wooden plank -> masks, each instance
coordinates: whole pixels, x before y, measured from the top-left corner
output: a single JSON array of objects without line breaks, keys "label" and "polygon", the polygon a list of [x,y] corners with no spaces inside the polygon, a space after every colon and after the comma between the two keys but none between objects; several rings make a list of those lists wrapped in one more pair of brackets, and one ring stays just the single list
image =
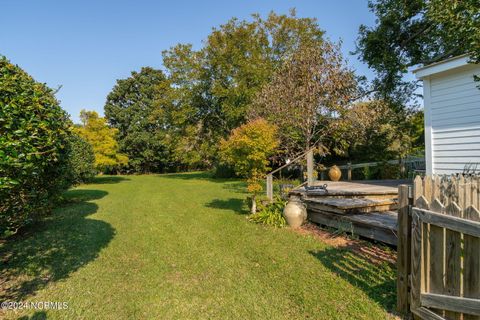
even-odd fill
[{"label": "wooden plank", "polygon": [[[465,298],[454,296],[426,293],[421,295],[421,302],[422,306],[432,308],[442,308],[450,312],[446,313],[451,315],[456,314],[467,313],[473,315],[480,315],[480,299],[473,299]],[[452,319],[448,315],[447,316],[448,319]]]},{"label": "wooden plank", "polygon": [[[464,272],[463,277],[464,297],[480,299],[480,238],[466,235],[464,237]],[[480,213],[474,206],[470,206],[465,213],[465,218],[474,221],[480,221]],[[480,316],[469,315],[465,314],[464,316],[464,320],[480,320]],[[472,190],[472,197],[476,196],[477,189]],[[477,183],[477,178],[473,180]]]},{"label": "wooden plank", "polygon": [[313,175],[314,167],[314,158],[313,149],[311,149],[307,152],[306,156],[307,164],[307,184],[308,186],[312,186],[314,182],[314,173]]},{"label": "wooden plank", "polygon": [[411,311],[419,318],[417,319],[430,320],[445,320],[445,318],[434,313],[428,309],[423,307],[421,307]]},{"label": "wooden plank", "polygon": [[408,294],[408,277],[410,269],[410,265],[411,247],[409,235],[411,227],[409,216],[409,185],[401,185],[398,192],[399,196],[398,223],[398,230],[397,259],[397,311],[405,315],[409,312]]},{"label": "wooden plank", "polygon": [[[411,209],[418,214],[422,220],[426,223],[434,224],[444,228],[448,228],[453,231],[456,232],[468,234],[475,237],[480,237],[480,222],[471,221],[456,217],[453,216],[443,215],[427,210],[416,208]],[[447,206],[447,212],[449,209]],[[455,203],[453,204],[458,207]]]},{"label": "wooden plank", "polygon": [[[461,260],[462,244],[461,233],[456,230],[454,230],[450,227],[446,227],[445,242],[445,254],[446,258],[445,263],[445,295],[461,297],[461,269],[462,264]],[[455,217],[460,220],[467,221],[460,218],[462,214],[461,208],[454,202],[453,202],[446,207],[446,214]],[[446,318],[451,319],[461,319],[462,315],[457,312],[447,311],[445,314]],[[459,200],[463,202],[463,197],[461,192],[458,192]],[[458,183],[463,184],[463,179],[460,179]],[[463,190],[463,185],[458,186]],[[480,232],[480,227],[476,230]]]},{"label": "wooden plank", "polygon": [[[395,246],[397,245],[397,237],[395,227],[397,219],[396,214],[380,213],[377,214],[373,213],[358,215],[360,214],[337,214],[308,208],[308,219],[313,222],[340,230],[346,232],[389,244]],[[386,222],[387,218],[391,222]]]},{"label": "wooden plank", "polygon": [[397,201],[393,199],[377,199],[355,198],[309,198],[305,199],[305,203],[309,206],[315,209],[343,214],[348,213],[356,213],[375,212],[396,210],[397,206]]},{"label": "wooden plank", "polygon": [[[430,292],[430,283],[431,276],[430,274],[431,260],[430,229],[430,225],[424,222],[423,227],[423,237],[422,241],[423,245],[423,255],[424,253],[423,268],[424,268],[423,273],[424,277],[422,278],[425,283],[424,286],[426,291]],[[417,206],[425,209],[429,209],[432,202],[432,181],[431,176],[425,176],[423,179],[423,196],[418,199]]]},{"label": "wooden plank", "polygon": [[423,182],[420,176],[416,176],[413,183],[413,194],[414,204],[416,207],[417,203],[417,201],[422,195],[423,197]]},{"label": "wooden plank", "polygon": [[[466,271],[465,261],[472,258],[472,250],[475,257],[475,251],[480,250],[477,246],[477,250],[471,247],[471,243],[470,239],[474,241],[474,240],[479,238],[467,236],[469,235],[463,235],[462,238],[463,242],[462,265],[461,281],[463,284],[463,291],[461,287],[462,294],[465,298],[465,286],[470,284],[465,281],[469,280]],[[464,180],[464,189],[459,189],[464,193],[463,201],[461,204],[462,210],[462,218],[469,219],[465,216],[469,215],[472,203],[472,181],[471,177],[466,176]],[[470,316],[475,317],[474,315],[470,315],[464,314],[463,319],[470,317]],[[464,250],[469,246],[468,259],[467,256],[467,251]],[[466,237],[470,238],[466,244]],[[472,298],[477,298],[476,296]],[[470,265],[472,261],[471,260]]]},{"label": "wooden plank", "polygon": [[[445,242],[444,233],[444,228],[431,224],[428,236],[430,248],[428,252],[430,256],[429,263],[429,271],[428,292],[432,293],[441,294],[444,292],[444,266],[445,262],[444,251]],[[440,214],[444,214],[445,207],[440,203],[438,199],[435,199],[429,209]],[[439,315],[443,316],[444,312],[440,309],[433,311]]]},{"label": "wooden plank", "polygon": [[422,263],[423,259],[422,240],[422,235],[423,229],[418,210],[412,210],[412,253],[411,262],[412,260],[411,269],[411,311],[415,312],[415,310],[421,307],[420,297],[421,293],[425,291],[424,285],[424,281],[422,281],[423,273]]},{"label": "wooden plank", "polygon": [[472,177],[471,196],[471,205],[476,208],[480,208],[479,205],[479,194],[478,192],[480,177],[474,177],[473,179]]},{"label": "wooden plank", "polygon": [[271,201],[273,201],[273,176],[272,174],[268,174],[266,180],[267,198]]}]

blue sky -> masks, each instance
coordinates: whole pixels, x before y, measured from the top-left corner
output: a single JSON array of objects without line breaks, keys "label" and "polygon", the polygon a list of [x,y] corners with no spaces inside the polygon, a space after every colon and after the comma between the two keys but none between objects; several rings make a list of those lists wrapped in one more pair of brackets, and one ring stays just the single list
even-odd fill
[{"label": "blue sky", "polygon": [[[104,1],[1,0],[0,35],[0,53],[19,65],[38,81],[47,83],[51,87],[63,86],[57,94],[63,108],[71,114],[74,121],[78,121],[78,114],[82,108],[102,112],[106,97],[118,79],[128,77],[131,71],[138,70],[143,66],[162,67],[161,52],[178,43],[191,43],[198,49],[213,27],[218,26],[234,16],[243,19],[248,19],[252,13],[260,13],[263,17],[273,10],[278,13],[288,13],[290,8],[296,8],[298,17],[317,17],[320,27],[326,31],[328,37],[334,41],[343,40],[343,50],[346,55],[355,48],[359,24],[374,25],[374,16],[367,8],[367,0],[265,1],[260,0],[214,1],[148,1],[144,0],[130,1]],[[361,74],[372,78],[372,73],[353,56],[349,56],[350,64]]]}]

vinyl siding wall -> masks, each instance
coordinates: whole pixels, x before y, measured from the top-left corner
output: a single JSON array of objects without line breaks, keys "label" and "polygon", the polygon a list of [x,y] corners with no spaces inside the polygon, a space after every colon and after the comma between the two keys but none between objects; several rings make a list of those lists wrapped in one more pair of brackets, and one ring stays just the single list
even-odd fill
[{"label": "vinyl siding wall", "polygon": [[470,66],[431,76],[425,83],[425,99],[428,104],[426,112],[426,119],[431,127],[430,138],[430,143],[427,142],[427,148],[431,148],[429,153],[427,149],[427,159],[430,152],[432,160],[431,164],[432,172],[436,174],[446,174],[462,172],[467,164],[477,164],[480,171],[480,91],[477,87],[480,83],[474,81],[473,74],[480,74],[480,66]]}]

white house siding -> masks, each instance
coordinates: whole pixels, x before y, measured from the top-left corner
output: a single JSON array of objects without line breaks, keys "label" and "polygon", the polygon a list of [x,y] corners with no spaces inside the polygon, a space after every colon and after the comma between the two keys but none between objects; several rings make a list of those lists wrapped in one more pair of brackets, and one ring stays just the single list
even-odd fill
[{"label": "white house siding", "polygon": [[431,142],[432,172],[436,174],[446,174],[462,172],[467,164],[477,164],[480,170],[480,91],[478,87],[480,82],[474,82],[473,75],[480,75],[480,66],[470,65],[465,67],[432,75],[425,82],[425,98],[431,110],[426,110],[426,118],[431,124]]}]

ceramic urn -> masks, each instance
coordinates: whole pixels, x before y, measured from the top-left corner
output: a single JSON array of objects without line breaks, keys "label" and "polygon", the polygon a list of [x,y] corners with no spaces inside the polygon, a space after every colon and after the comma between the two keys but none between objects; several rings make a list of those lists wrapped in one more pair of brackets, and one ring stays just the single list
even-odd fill
[{"label": "ceramic urn", "polygon": [[283,214],[285,218],[288,225],[293,228],[297,228],[301,226],[305,222],[307,218],[307,211],[305,206],[298,197],[291,197],[288,202],[284,209]]},{"label": "ceramic urn", "polygon": [[341,177],[341,171],[338,166],[335,165],[331,167],[328,172],[328,175],[331,181],[339,181]]}]

